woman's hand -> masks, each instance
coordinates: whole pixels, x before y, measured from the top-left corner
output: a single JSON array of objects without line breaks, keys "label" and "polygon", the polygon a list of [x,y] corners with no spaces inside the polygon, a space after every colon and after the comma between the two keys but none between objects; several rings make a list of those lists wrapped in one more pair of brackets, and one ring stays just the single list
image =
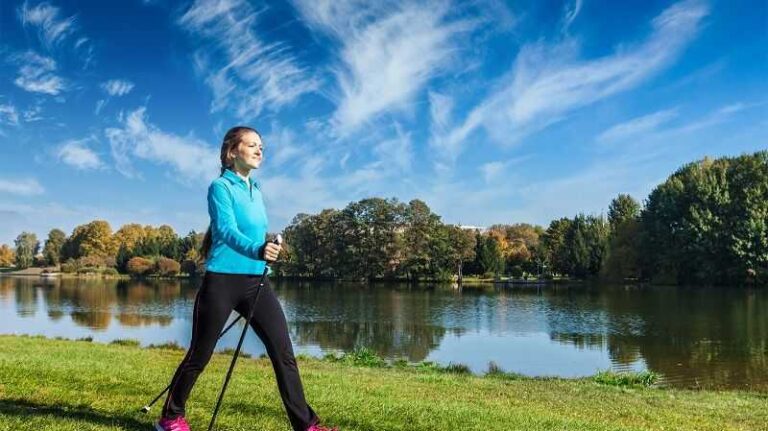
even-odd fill
[{"label": "woman's hand", "polygon": [[282,250],[282,246],[271,242],[269,242],[264,245],[263,254],[264,260],[271,263],[277,260],[281,250]]}]

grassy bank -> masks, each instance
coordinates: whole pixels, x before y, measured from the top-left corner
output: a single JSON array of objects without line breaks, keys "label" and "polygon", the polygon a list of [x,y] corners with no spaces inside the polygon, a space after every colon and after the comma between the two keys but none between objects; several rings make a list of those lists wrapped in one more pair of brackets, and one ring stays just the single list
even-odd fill
[{"label": "grassy bank", "polygon": [[[614,379],[529,379],[499,372],[483,377],[463,374],[461,369],[449,370],[426,367],[367,367],[352,364],[357,359],[343,360],[300,359],[300,364],[308,398],[317,412],[328,422],[344,430],[640,430],[768,430],[768,395],[737,392],[688,391],[630,386],[615,386],[599,382],[622,383]],[[0,336],[0,430],[148,430],[159,406],[148,417],[136,411],[165,386],[184,352],[176,349],[142,349],[130,343],[106,345],[80,341],[53,340],[33,337]],[[219,430],[289,430],[268,360],[248,358],[239,362],[218,420]],[[188,416],[194,429],[205,429],[230,357],[215,354],[213,360],[193,391],[188,407]],[[381,365],[373,358],[361,359],[370,365]]]}]

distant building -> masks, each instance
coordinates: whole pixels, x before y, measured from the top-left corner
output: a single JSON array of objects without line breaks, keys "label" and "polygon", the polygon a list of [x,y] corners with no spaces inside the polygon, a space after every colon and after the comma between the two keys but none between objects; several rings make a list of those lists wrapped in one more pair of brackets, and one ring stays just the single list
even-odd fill
[{"label": "distant building", "polygon": [[469,225],[460,225],[458,226],[462,229],[469,230],[477,230],[481,232],[481,233],[485,233],[487,230],[487,228],[485,227]]}]

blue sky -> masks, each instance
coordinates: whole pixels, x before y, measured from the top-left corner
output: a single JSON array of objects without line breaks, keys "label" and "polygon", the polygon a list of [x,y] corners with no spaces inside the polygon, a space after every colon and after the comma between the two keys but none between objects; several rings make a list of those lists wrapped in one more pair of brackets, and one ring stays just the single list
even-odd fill
[{"label": "blue sky", "polygon": [[264,167],[254,174],[263,183],[273,232],[285,226],[298,212],[312,213],[370,196],[424,199],[446,222],[482,226],[497,223],[527,222],[547,225],[551,219],[583,213],[604,213],[612,197],[627,192],[641,200],[680,165],[707,156],[736,155],[768,148],[768,4],[764,0],[602,1],[390,1],[326,0],[267,2],[241,0],[171,1],[8,1],[0,3],[0,241],[8,244],[24,229],[44,237],[53,226],[70,233],[74,226],[96,219],[107,219],[115,230],[124,223],[171,224],[180,234],[207,227],[206,186],[218,174],[218,149],[225,130],[235,124],[248,124],[262,131],[267,149]]}]

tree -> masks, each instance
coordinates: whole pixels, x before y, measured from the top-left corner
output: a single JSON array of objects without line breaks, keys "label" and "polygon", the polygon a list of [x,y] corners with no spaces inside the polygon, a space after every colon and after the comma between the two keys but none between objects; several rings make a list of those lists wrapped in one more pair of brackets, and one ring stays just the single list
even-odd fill
[{"label": "tree", "polygon": [[428,275],[433,264],[432,259],[436,256],[432,253],[434,246],[430,243],[436,235],[441,224],[440,217],[432,212],[426,203],[417,199],[410,201],[405,209],[403,235],[402,240],[404,257],[403,268],[409,279]]},{"label": "tree", "polygon": [[639,248],[638,246],[641,242],[641,226],[639,220],[629,219],[619,224],[611,233],[606,259],[601,270],[601,274],[604,278],[617,281],[622,281],[628,279],[639,279],[641,276],[639,260]]},{"label": "tree", "polygon": [[113,239],[111,227],[107,221],[99,220],[95,220],[83,225],[77,226],[65,243],[62,249],[62,260],[66,260],[70,258],[79,258],[85,256],[97,256],[102,257],[115,256],[118,250],[119,246]]},{"label": "tree", "polygon": [[465,262],[469,262],[475,259],[476,238],[473,230],[466,229],[453,225],[447,225],[443,228],[446,230],[446,235],[449,247],[448,248],[447,258],[455,270],[459,284],[463,278],[463,267]]},{"label": "tree", "polygon": [[38,253],[40,245],[35,233],[23,232],[15,239],[15,251],[16,255],[15,264],[18,269],[25,269],[33,265],[35,255]]},{"label": "tree", "polygon": [[167,225],[161,225],[157,230],[156,241],[159,243],[160,255],[171,259],[178,260],[181,258],[181,251],[179,237],[171,226]]},{"label": "tree", "polygon": [[768,173],[768,150],[733,158],[705,159],[685,165],[652,191],[641,214],[643,246],[641,260],[643,275],[658,282],[669,282],[683,284],[768,284]]},{"label": "tree", "polygon": [[136,248],[145,237],[145,229],[140,224],[130,223],[122,226],[113,234],[113,240],[118,248],[119,249],[122,245],[124,248],[124,252],[134,257]]},{"label": "tree", "polygon": [[199,261],[201,258],[200,254],[204,235],[203,233],[198,233],[192,229],[184,238],[180,240],[180,251],[183,259],[186,260]]},{"label": "tree", "polygon": [[572,221],[566,217],[552,221],[542,237],[542,241],[546,252],[546,259],[549,263],[550,269],[553,273],[566,274],[570,271],[569,257],[567,256],[566,237],[571,228]]},{"label": "tree", "polygon": [[503,271],[504,259],[498,239],[494,236],[486,235],[481,235],[478,237],[477,246],[476,259],[479,272],[483,275],[488,275],[497,276]]},{"label": "tree", "polygon": [[641,208],[639,203],[628,194],[620,194],[612,200],[609,206],[608,216],[608,220],[612,231],[615,231],[621,223],[631,220],[635,220],[639,217]]},{"label": "tree", "polygon": [[639,203],[627,194],[621,194],[612,200],[609,206],[608,216],[611,232],[605,259],[601,269],[601,276],[605,278],[619,281],[627,279],[635,279],[640,278],[640,270],[638,249],[641,239],[639,219],[641,207]]},{"label": "tree", "polygon": [[15,264],[16,256],[14,251],[11,247],[6,244],[2,244],[0,247],[0,267],[10,267]]},{"label": "tree", "polygon": [[43,249],[43,255],[47,265],[58,265],[61,261],[61,257],[62,249],[66,240],[66,235],[62,230],[56,229],[52,229],[49,233]]}]

